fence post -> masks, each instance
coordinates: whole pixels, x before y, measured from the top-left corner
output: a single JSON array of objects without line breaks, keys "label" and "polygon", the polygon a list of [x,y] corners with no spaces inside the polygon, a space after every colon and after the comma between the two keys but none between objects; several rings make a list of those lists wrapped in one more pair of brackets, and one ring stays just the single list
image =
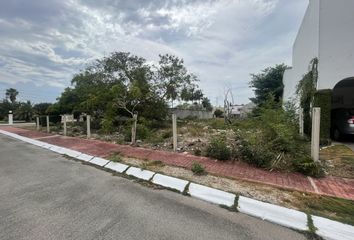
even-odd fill
[{"label": "fence post", "polygon": [[173,132],[173,151],[177,151],[177,116],[176,114],[172,114],[172,126],[173,130],[172,128]]},{"label": "fence post", "polygon": [[49,115],[46,116],[46,121],[47,133],[51,132],[50,131],[50,126],[49,119]]},{"label": "fence post", "polygon": [[68,135],[67,134],[67,128],[66,119],[66,115],[63,115],[63,122],[64,136]]},{"label": "fence post", "polygon": [[8,123],[9,125],[13,125],[13,116],[12,111],[9,111],[8,118]]},{"label": "fence post", "polygon": [[313,108],[312,113],[312,125],[311,144],[311,156],[314,161],[319,161],[319,157],[320,139],[320,119],[321,109],[319,108]]},{"label": "fence post", "polygon": [[299,117],[299,133],[303,138],[304,134],[304,109],[302,108],[300,108]]},{"label": "fence post", "polygon": [[136,141],[136,137],[137,123],[137,114],[134,114],[133,116],[133,120],[132,131],[131,144],[134,145]]},{"label": "fence post", "polygon": [[86,116],[87,128],[87,138],[89,139],[91,136],[91,127],[90,129],[91,116],[89,115]]},{"label": "fence post", "polygon": [[36,130],[40,130],[39,121],[39,116],[37,116],[36,119]]}]

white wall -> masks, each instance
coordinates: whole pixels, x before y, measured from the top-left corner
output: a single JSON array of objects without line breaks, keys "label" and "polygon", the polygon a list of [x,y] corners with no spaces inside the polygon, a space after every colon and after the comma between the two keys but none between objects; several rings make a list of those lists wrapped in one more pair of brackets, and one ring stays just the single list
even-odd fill
[{"label": "white wall", "polygon": [[319,66],[318,70],[319,74],[318,89],[332,89],[339,81],[349,77],[354,77],[354,0],[321,0],[320,7],[320,43]]},{"label": "white wall", "polygon": [[312,59],[318,57],[319,47],[319,9],[320,0],[310,0],[309,5],[307,9],[302,23],[293,47],[293,55],[292,62],[293,68],[286,71],[284,75],[283,81],[285,86],[284,91],[283,98],[285,101],[295,97],[296,87],[298,83],[302,78],[309,70],[309,66]]}]

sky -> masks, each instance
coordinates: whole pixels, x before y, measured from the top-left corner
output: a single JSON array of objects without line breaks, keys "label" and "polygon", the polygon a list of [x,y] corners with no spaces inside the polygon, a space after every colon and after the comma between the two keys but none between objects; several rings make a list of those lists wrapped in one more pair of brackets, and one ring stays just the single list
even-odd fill
[{"label": "sky", "polygon": [[72,77],[95,59],[105,56],[114,51],[124,51],[146,58],[148,62],[157,62],[159,54],[169,53],[184,59],[187,69],[198,76],[200,87],[213,104],[223,105],[225,91],[232,89],[235,104],[247,103],[254,93],[249,86],[250,74],[259,72],[266,67],[281,63],[291,64],[292,46],[308,4],[308,0],[129,0],[0,0],[0,99],[5,95],[5,89],[12,87],[20,92],[18,100],[30,100],[35,103],[44,102],[54,102],[64,88],[70,86]]}]

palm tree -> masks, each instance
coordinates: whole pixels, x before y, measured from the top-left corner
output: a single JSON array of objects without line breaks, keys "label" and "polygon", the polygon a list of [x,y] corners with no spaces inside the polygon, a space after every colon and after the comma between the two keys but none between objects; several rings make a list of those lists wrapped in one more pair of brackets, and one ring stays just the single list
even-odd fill
[{"label": "palm tree", "polygon": [[6,90],[6,97],[8,100],[9,98],[11,102],[14,103],[16,100],[16,98],[19,93],[16,89],[12,88],[10,88]]}]

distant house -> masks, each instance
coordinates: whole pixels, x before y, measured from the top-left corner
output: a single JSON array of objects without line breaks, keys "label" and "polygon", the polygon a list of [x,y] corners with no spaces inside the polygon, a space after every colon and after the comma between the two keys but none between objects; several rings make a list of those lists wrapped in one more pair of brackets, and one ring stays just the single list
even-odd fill
[{"label": "distant house", "polygon": [[247,103],[249,104],[236,105],[232,105],[231,108],[231,117],[238,118],[243,118],[247,116],[247,114],[251,113],[255,106],[255,104],[251,103]]},{"label": "distant house", "polygon": [[354,107],[354,0],[309,0],[309,5],[294,44],[293,47],[292,68],[285,71],[283,79],[284,87],[283,99],[286,101],[295,97],[296,87],[305,74],[309,71],[310,64],[313,59],[318,59],[318,75],[317,90],[328,89],[333,90],[332,95],[332,108]]}]

